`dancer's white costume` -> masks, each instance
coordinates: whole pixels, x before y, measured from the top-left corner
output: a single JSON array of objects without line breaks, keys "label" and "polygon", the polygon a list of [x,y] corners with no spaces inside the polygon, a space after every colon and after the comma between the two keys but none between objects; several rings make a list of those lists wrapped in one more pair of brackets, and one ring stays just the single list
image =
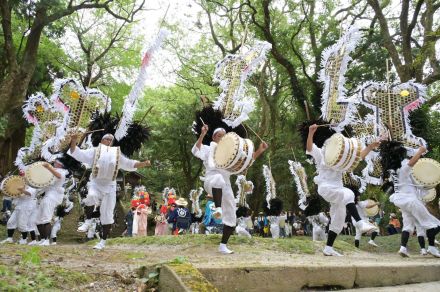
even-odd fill
[{"label": "dancer's white costume", "polygon": [[[368,200],[363,200],[365,201],[361,201],[357,202],[356,207],[358,211],[358,213],[361,219],[365,221],[368,221],[368,217],[366,213],[366,211],[368,204]],[[360,240],[362,236],[362,233],[358,226],[356,226],[356,222],[353,217],[352,220],[352,222],[355,227],[356,234],[355,235],[355,240]],[[374,229],[376,230],[372,230],[372,232],[379,232],[379,228]]]},{"label": "dancer's white costume", "polygon": [[204,189],[208,194],[212,194],[212,188],[222,189],[222,200],[221,204],[222,210],[222,223],[232,227],[236,225],[237,220],[235,210],[236,205],[233,192],[230,181],[230,173],[224,170],[215,167],[213,155],[218,143],[211,142],[210,146],[202,144],[200,150],[195,143],[192,149],[192,154],[203,161],[203,164],[205,168],[205,177],[201,179],[204,181]]},{"label": "dancer's white costume", "polygon": [[40,201],[38,206],[38,210],[36,222],[37,225],[49,223],[51,222],[55,211],[56,207],[62,203],[64,195],[64,189],[63,184],[64,186],[66,176],[69,172],[67,170],[60,168],[54,168],[61,176],[61,178],[57,178],[54,184],[41,190],[46,193]]},{"label": "dancer's white costume", "polygon": [[310,155],[314,158],[318,174],[314,179],[314,181],[318,186],[318,194],[330,203],[330,211],[331,221],[329,229],[337,234],[341,232],[344,226],[346,214],[346,205],[350,203],[354,203],[354,194],[350,189],[343,187],[342,172],[330,168],[325,165],[323,150],[319,148],[313,143],[312,151],[306,151],[306,154]]},{"label": "dancer's white costume", "polygon": [[422,188],[414,184],[411,178],[411,168],[408,164],[409,160],[406,159],[402,161],[402,166],[397,172],[398,185],[395,185],[396,191],[390,198],[390,201],[402,210],[403,226],[402,231],[413,232],[415,226],[420,226],[417,228],[426,230],[440,226],[440,221],[429,212],[424,204],[424,203],[419,199],[425,195],[425,190]]},{"label": "dancer's white costume", "polygon": [[322,212],[319,213],[319,214],[312,216],[307,217],[312,224],[312,237],[313,241],[325,241],[327,238],[325,231],[329,221],[328,217]]},{"label": "dancer's white costume", "polygon": [[268,218],[270,222],[270,231],[273,239],[274,238],[279,238],[280,234],[280,227],[279,223],[280,219],[280,216],[271,216]]},{"label": "dancer's white costume", "polygon": [[[57,237],[57,233],[60,231],[63,218],[61,217],[56,216],[54,219],[54,223],[52,227],[51,234],[50,238],[55,238]],[[65,213],[69,213],[70,212],[74,205],[71,201],[67,200],[66,208],[64,210]]]},{"label": "dancer's white costume", "polygon": [[137,161],[126,158],[120,152],[119,147],[110,147],[100,143],[99,146],[89,149],[83,150],[78,147],[76,147],[73,153],[69,149],[68,154],[77,160],[85,164],[92,166],[92,172],[88,186],[88,192],[87,196],[84,200],[85,206],[96,206],[100,205],[100,220],[103,225],[113,224],[114,222],[113,214],[116,203],[116,176],[119,169],[130,171],[134,171],[137,169],[134,166]]},{"label": "dancer's white costume", "polygon": [[7,223],[7,229],[17,229],[21,232],[29,232],[35,230],[35,218],[37,205],[37,201],[36,196],[38,192],[37,190],[30,187],[27,187],[24,189],[32,195],[30,196],[23,194],[23,195],[13,199],[12,203],[15,207]]},{"label": "dancer's white costume", "polygon": [[241,217],[237,219],[236,231],[237,235],[242,236],[244,236],[250,238],[252,237],[248,230],[247,231],[248,225],[248,221],[251,220],[250,217]]}]

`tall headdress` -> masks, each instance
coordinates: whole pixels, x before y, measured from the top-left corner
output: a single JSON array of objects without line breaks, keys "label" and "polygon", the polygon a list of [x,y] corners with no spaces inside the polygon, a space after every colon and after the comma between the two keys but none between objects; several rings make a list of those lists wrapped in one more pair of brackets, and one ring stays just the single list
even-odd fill
[{"label": "tall headdress", "polygon": [[251,194],[253,192],[254,186],[252,182],[253,181],[248,181],[244,175],[238,175],[237,177],[236,184],[238,188],[237,196],[236,200],[238,201],[238,206],[240,207],[244,207],[249,208],[249,206],[247,202],[247,195]]},{"label": "tall headdress", "polygon": [[289,169],[294,178],[297,190],[299,196],[298,205],[300,209],[304,210],[308,207],[307,198],[311,196],[310,195],[310,194],[307,183],[307,175],[304,168],[301,164],[300,162],[288,160],[289,165]]},{"label": "tall headdress", "polygon": [[214,108],[221,111],[224,117],[224,122],[233,129],[249,118],[248,115],[254,108],[254,101],[245,96],[246,89],[245,82],[249,76],[253,74],[260,64],[266,60],[266,54],[271,48],[271,44],[267,42],[258,42],[248,51],[241,55],[237,55],[228,54],[224,59],[217,63],[214,75],[213,81],[218,82],[222,91],[220,95],[214,103]]},{"label": "tall headdress", "polygon": [[267,165],[263,165],[263,175],[265,179],[266,187],[266,199],[263,203],[263,208],[267,215],[272,216],[279,216],[281,212],[283,207],[283,203],[280,199],[276,197],[276,186],[275,181],[272,175],[271,170]]},{"label": "tall headdress", "polygon": [[115,133],[115,138],[118,140],[122,140],[127,133],[132,122],[134,114],[137,108],[139,98],[143,96],[143,91],[145,87],[147,76],[148,68],[154,55],[161,47],[164,40],[169,33],[166,29],[161,29],[158,35],[149,48],[145,53],[142,60],[140,71],[136,80],[129,94],[125,99],[121,119]]},{"label": "tall headdress", "polygon": [[356,27],[352,27],[339,39],[337,43],[327,48],[323,51],[321,64],[322,68],[319,74],[319,80],[324,83],[324,89],[322,94],[321,117],[325,120],[329,121],[334,124],[336,124],[335,129],[340,132],[344,126],[348,124],[353,116],[350,112],[354,109],[353,105],[349,106],[349,102],[352,102],[346,97],[345,78],[345,74],[347,70],[348,63],[352,60],[349,55],[356,47],[359,42],[361,35]]},{"label": "tall headdress", "polygon": [[202,217],[203,213],[200,207],[200,197],[203,193],[203,188],[201,187],[197,188],[199,189],[194,189],[190,191],[189,198],[192,203],[191,206],[192,213],[195,214],[195,217]]}]

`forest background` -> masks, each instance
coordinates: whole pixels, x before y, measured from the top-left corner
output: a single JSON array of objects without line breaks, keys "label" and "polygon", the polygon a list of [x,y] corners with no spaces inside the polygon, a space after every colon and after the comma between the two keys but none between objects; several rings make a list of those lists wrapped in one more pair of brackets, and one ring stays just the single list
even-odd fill
[{"label": "forest background", "polygon": [[[306,119],[306,103],[313,119],[320,116],[320,102],[323,86],[318,80],[322,50],[336,42],[346,28],[355,24],[363,34],[362,41],[352,55],[353,61],[349,66],[346,86],[351,93],[364,81],[386,81],[386,59],[393,65],[388,77],[394,82],[405,82],[411,80],[425,84],[428,88],[428,102],[411,114],[413,133],[426,139],[430,147],[428,156],[440,161],[440,112],[431,109],[440,102],[440,2],[433,0],[403,1],[356,0],[350,1],[276,0],[210,0],[178,1],[84,0],[54,0],[28,1],[0,0],[0,171],[2,175],[13,168],[12,164],[18,149],[29,142],[32,129],[22,117],[21,107],[25,98],[39,90],[49,96],[54,78],[75,77],[85,85],[98,88],[112,98],[112,112],[120,113],[124,98],[128,93],[137,74],[143,49],[154,37],[161,26],[172,31],[161,53],[156,56],[149,74],[149,83],[136,114],[136,119],[141,119],[150,106],[154,106],[144,121],[151,127],[152,137],[133,158],[150,158],[154,166],[141,171],[146,177],[144,183],[151,192],[158,194],[165,186],[174,187],[181,196],[187,197],[190,190],[201,185],[202,163],[190,153],[196,137],[191,130],[195,110],[202,108],[201,95],[213,102],[219,94],[219,87],[212,80],[215,64],[228,54],[240,53],[243,38],[247,31],[246,46],[250,46],[257,40],[265,40],[273,45],[267,61],[248,81],[248,95],[256,99],[256,107],[248,123],[270,146],[266,154],[252,166],[247,175],[256,188],[248,200],[252,209],[258,211],[265,197],[265,187],[262,172],[262,164],[270,164],[277,188],[277,196],[284,201],[286,210],[297,209],[297,194],[287,161],[295,159],[302,162],[307,169],[310,189],[316,193],[312,180],[315,168],[307,163],[302,143],[295,128]],[[384,202],[388,211],[394,211],[379,188],[369,186],[365,196],[374,197]],[[251,133],[250,138],[258,145],[258,139]]]}]

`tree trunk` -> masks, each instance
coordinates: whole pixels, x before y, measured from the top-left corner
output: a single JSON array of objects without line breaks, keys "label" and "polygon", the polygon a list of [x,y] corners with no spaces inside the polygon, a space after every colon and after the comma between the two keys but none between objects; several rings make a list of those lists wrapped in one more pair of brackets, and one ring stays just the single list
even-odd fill
[{"label": "tree trunk", "polygon": [[24,145],[26,126],[21,108],[26,96],[30,81],[34,73],[36,65],[38,48],[43,27],[35,24],[30,33],[28,38],[24,55],[19,70],[13,71],[4,79],[0,85],[0,116],[5,117],[7,121],[6,131],[0,137],[0,159],[1,163],[0,170],[1,175],[5,173],[13,168],[13,162],[17,153],[18,149]]},{"label": "tree trunk", "polygon": [[17,153],[18,149],[24,145],[25,139],[26,127],[25,122],[22,116],[21,108],[15,108],[8,116],[8,125],[6,130],[5,137],[0,137],[0,174],[5,175],[8,171],[13,170],[14,166],[13,164]]}]

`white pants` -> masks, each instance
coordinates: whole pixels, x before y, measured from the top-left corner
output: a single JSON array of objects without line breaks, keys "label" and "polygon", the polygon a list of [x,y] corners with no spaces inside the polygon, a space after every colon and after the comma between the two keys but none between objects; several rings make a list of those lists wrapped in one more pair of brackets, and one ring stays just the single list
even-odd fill
[{"label": "white pants", "polygon": [[251,236],[250,234],[243,226],[237,225],[235,229],[236,232],[238,236],[252,237]]},{"label": "white pants", "polygon": [[[362,233],[360,229],[356,227],[355,223],[357,222],[352,218],[353,227],[354,225],[355,227],[355,240],[360,240],[362,236]],[[379,233],[379,228],[375,228],[377,229],[372,230],[372,232],[376,232]],[[361,216],[361,219],[367,222],[368,222],[368,219],[366,218],[362,218]]]},{"label": "white pants", "polygon": [[12,213],[7,223],[7,229],[17,229],[21,232],[29,232],[34,230],[35,228],[35,214],[34,210],[30,209],[23,209],[25,210],[19,209],[15,209]]},{"label": "white pants", "polygon": [[222,212],[222,224],[233,227],[236,226],[237,217],[236,216],[236,204],[232,188],[229,181],[225,181],[225,179],[219,174],[211,176],[205,176],[204,186],[205,190],[208,194],[212,194],[212,188],[222,188],[222,200],[221,204]]},{"label": "white pants", "polygon": [[326,234],[324,229],[317,225],[313,225],[312,237],[313,241],[325,241],[326,239]]},{"label": "white pants", "polygon": [[318,186],[318,192],[320,196],[330,203],[330,213],[331,221],[329,229],[337,234],[341,232],[344,226],[346,215],[346,205],[350,203],[354,203],[354,193],[350,189],[343,187],[338,187],[332,186],[325,185],[321,186]]},{"label": "white pants", "polygon": [[58,204],[57,202],[50,197],[46,195],[47,196],[44,196],[37,208],[37,214],[36,223],[37,225],[49,223],[51,222],[56,208]]},{"label": "white pants", "polygon": [[275,224],[270,224],[270,231],[273,239],[274,238],[279,238],[280,232],[280,228],[278,222]]},{"label": "white pants", "polygon": [[408,194],[401,194],[395,193],[390,199],[396,206],[400,208],[402,212],[403,224],[403,231],[413,232],[414,227],[418,226],[420,230],[421,229],[426,230],[440,226],[440,220],[435,217],[431,214],[423,203],[415,196]]},{"label": "white pants", "polygon": [[83,200],[86,206],[100,206],[100,220],[102,225],[106,225],[113,224],[114,220],[113,215],[116,203],[116,192],[114,191],[107,193],[100,191],[97,187],[93,185],[89,185],[87,197]]},{"label": "white pants", "polygon": [[51,234],[50,238],[53,238],[57,237],[57,233],[60,231],[61,227],[61,220],[63,220],[59,218],[58,221],[57,219],[53,225],[51,232]]}]

